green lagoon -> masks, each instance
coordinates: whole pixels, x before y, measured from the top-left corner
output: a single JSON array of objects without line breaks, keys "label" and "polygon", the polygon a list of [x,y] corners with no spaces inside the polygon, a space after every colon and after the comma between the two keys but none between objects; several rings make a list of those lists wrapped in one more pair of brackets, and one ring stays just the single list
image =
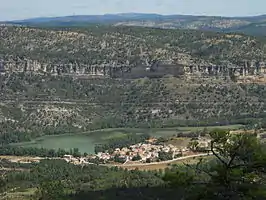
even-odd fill
[{"label": "green lagoon", "polygon": [[85,152],[90,153],[94,153],[94,146],[96,142],[93,138],[90,137],[85,135],[62,135],[58,136],[48,136],[40,138],[37,139],[31,142],[28,142],[16,144],[13,144],[17,146],[28,147],[33,147],[51,149],[63,149],[67,150],[75,148],[79,148],[79,151],[83,153]]},{"label": "green lagoon", "polygon": [[[105,129],[107,130],[102,130],[89,132],[80,134],[63,135],[45,136],[36,139],[30,142],[27,142],[12,144],[13,146],[30,147],[44,148],[49,149],[53,149],[58,150],[59,148],[61,149],[70,150],[68,149],[78,148],[81,153],[87,152],[88,153],[94,153],[94,148],[96,144],[103,143],[110,139],[124,137],[129,133],[137,133],[139,129]],[[138,133],[141,134],[141,132]]]}]

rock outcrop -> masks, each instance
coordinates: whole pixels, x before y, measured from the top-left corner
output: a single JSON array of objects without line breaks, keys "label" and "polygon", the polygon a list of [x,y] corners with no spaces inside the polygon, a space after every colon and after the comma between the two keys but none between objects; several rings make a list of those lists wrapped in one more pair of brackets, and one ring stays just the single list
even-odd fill
[{"label": "rock outcrop", "polygon": [[95,65],[90,65],[78,63],[77,62],[65,64],[61,63],[56,64],[48,63],[41,63],[35,60],[18,59],[14,60],[14,59],[5,60],[1,59],[0,62],[0,73],[32,72],[42,74],[63,75],[77,75],[98,76],[118,78],[139,78],[144,76],[151,77],[158,77],[166,75],[181,76],[202,76],[206,77],[211,76],[229,76],[233,75],[237,77],[254,76],[262,75],[266,75],[266,69],[265,62],[255,61],[242,61],[235,64],[227,63],[220,65],[189,65],[170,63],[166,63],[159,61],[154,62],[149,65],[131,65],[127,64],[123,65],[111,65],[107,64]]}]

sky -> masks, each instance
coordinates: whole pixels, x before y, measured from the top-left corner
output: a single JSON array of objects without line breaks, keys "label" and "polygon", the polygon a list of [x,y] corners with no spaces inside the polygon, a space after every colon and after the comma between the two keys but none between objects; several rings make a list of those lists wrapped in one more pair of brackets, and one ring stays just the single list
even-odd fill
[{"label": "sky", "polygon": [[221,16],[245,16],[266,14],[266,0],[0,0],[0,21],[32,18],[37,17],[50,17],[72,15],[88,15],[112,13],[124,13],[128,12],[141,13],[178,14],[206,15]]}]

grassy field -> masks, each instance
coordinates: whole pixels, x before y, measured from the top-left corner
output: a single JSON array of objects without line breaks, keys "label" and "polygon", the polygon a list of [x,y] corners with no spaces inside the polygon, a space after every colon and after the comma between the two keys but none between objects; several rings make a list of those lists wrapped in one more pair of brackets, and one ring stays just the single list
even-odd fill
[{"label": "grassy field", "polygon": [[167,144],[171,144],[180,148],[182,148],[187,147],[189,143],[191,140],[191,138],[172,138],[167,142],[165,143]]},{"label": "grassy field", "polygon": [[243,127],[243,125],[237,124],[233,125],[221,126],[214,126],[194,127],[181,127],[161,128],[146,129],[136,128],[122,128],[106,129],[89,132],[86,134],[95,136],[96,135],[100,136],[103,139],[107,137],[109,139],[115,137],[120,137],[124,135],[122,134],[133,133],[147,133],[154,137],[169,136],[171,136],[177,133],[184,132],[189,132],[198,131],[206,129],[208,130],[217,129],[222,129],[235,130],[239,129]]},{"label": "grassy field", "polygon": [[235,124],[233,125],[219,126],[215,126],[199,127],[182,127],[178,128],[178,130],[183,131],[191,131],[204,130],[206,128],[207,130],[218,129],[225,129],[234,130],[239,129],[243,127],[243,125],[239,124]]}]

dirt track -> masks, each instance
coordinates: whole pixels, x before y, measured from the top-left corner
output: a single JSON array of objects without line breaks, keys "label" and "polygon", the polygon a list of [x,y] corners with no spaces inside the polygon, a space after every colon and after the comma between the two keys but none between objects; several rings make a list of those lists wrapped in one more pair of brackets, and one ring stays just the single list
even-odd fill
[{"label": "dirt track", "polygon": [[187,156],[181,157],[171,160],[159,162],[149,163],[142,163],[130,164],[126,165],[128,164],[112,165],[105,164],[102,166],[108,166],[113,167],[111,166],[124,167],[135,167],[150,166],[166,164],[170,164],[174,162],[179,161],[190,159],[192,158],[203,157],[208,156],[213,154],[204,153],[206,154],[200,154]]}]

